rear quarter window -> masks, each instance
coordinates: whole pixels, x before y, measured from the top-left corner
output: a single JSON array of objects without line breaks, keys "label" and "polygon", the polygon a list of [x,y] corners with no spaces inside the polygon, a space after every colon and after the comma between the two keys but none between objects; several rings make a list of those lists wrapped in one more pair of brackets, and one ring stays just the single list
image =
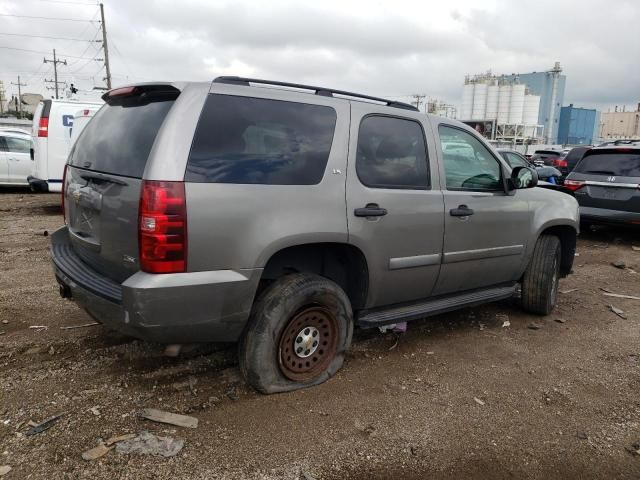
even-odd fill
[{"label": "rear quarter window", "polygon": [[331,107],[276,100],[226,95],[210,94],[207,100],[197,127],[185,175],[185,181],[246,184],[303,185],[318,184],[323,177],[331,149],[337,116],[335,110]]}]

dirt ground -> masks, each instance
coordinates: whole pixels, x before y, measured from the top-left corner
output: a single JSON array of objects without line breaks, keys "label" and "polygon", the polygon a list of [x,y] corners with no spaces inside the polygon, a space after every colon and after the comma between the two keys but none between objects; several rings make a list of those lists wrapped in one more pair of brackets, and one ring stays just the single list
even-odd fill
[{"label": "dirt ground", "polygon": [[[162,356],[162,348],[108,332],[101,325],[67,330],[61,327],[89,324],[92,320],[71,302],[60,298],[49,261],[46,234],[62,224],[58,195],[33,194],[19,190],[5,190],[0,193],[0,464],[13,468],[3,479],[202,479],[225,478],[274,479],[571,478],[640,478],[640,458],[632,445],[640,443],[640,300],[605,297],[601,287],[620,294],[640,295],[640,252],[631,247],[640,244],[640,233],[607,229],[581,234],[573,275],[561,281],[560,305],[552,316],[538,317],[522,313],[514,299],[411,323],[407,333],[399,337],[374,331],[357,331],[346,366],[331,381],[310,390],[272,396],[259,395],[243,385],[235,361],[234,346],[216,345],[203,355],[173,359]],[[114,435],[144,431],[185,440],[184,449],[173,458],[128,455],[112,451],[97,461],[83,461],[81,453]],[[136,414],[146,406],[194,416],[201,422],[195,430],[146,421]],[[27,437],[28,421],[38,422],[63,413],[49,430]],[[609,311],[608,304],[623,310],[626,320]],[[618,260],[626,264],[623,270],[610,265]]]}]

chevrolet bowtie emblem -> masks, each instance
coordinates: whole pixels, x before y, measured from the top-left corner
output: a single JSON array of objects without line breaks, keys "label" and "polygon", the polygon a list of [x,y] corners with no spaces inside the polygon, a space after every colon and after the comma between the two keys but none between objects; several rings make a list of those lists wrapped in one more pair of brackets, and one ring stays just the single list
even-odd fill
[{"label": "chevrolet bowtie emblem", "polygon": [[77,204],[80,200],[81,199],[81,195],[80,191],[77,190],[72,193],[73,198]]}]

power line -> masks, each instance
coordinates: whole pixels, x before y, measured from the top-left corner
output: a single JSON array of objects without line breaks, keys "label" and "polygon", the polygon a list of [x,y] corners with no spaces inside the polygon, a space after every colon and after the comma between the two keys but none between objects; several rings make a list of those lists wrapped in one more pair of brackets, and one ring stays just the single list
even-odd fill
[{"label": "power line", "polygon": [[[48,54],[51,52],[19,48],[15,47],[4,46],[0,46],[0,49],[6,49],[20,51],[32,53],[44,54]],[[61,54],[59,55],[63,55],[68,58],[85,59],[89,58],[87,57],[83,57],[65,54]]]},{"label": "power line", "polygon": [[92,22],[93,24],[94,20],[82,19],[66,18],[54,17],[32,16],[28,15],[8,14],[0,14],[0,16],[5,17],[14,17],[19,18],[38,19],[46,20],[61,21],[85,22]]},{"label": "power line", "polygon": [[101,40],[90,40],[73,38],[63,37],[48,36],[28,34],[14,33],[8,33],[0,32],[0,35],[13,36],[29,37],[36,38],[40,38],[71,41],[90,42],[101,42]]},{"label": "power line", "polygon": [[54,81],[49,80],[45,80],[45,83],[54,83],[55,89],[55,98],[57,99],[59,98],[58,85],[60,83],[65,83],[63,82],[58,82],[57,65],[58,63],[62,64],[67,65],[67,60],[61,60],[57,59],[56,55],[56,51],[57,50],[53,49],[53,60],[49,60],[44,57],[44,63],[52,63],[54,70]]},{"label": "power line", "polygon": [[73,4],[80,5],[84,5],[88,6],[97,5],[97,3],[91,3],[74,1],[60,0],[41,0],[39,1],[53,3]]}]

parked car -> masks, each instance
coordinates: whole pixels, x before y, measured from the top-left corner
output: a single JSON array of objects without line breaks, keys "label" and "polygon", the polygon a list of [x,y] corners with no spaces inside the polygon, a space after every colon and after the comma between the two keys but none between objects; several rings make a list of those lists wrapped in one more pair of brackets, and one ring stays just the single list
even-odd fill
[{"label": "parked car", "polygon": [[554,167],[534,164],[518,151],[501,148],[496,149],[512,168],[518,166],[535,167],[539,179],[552,184],[559,184],[562,174],[559,170]]},{"label": "parked car", "polygon": [[594,147],[586,152],[583,157],[565,181],[565,187],[573,190],[580,207],[580,217],[584,224],[597,223],[633,225],[640,225],[640,141],[635,143],[617,146]]},{"label": "parked car", "polygon": [[421,113],[408,104],[325,88],[234,77],[220,77],[208,83],[141,84],[111,90],[103,96],[106,104],[94,117],[71,150],[63,187],[65,225],[51,235],[51,253],[61,296],[72,299],[98,321],[125,334],[169,344],[239,340],[239,363],[245,379],[260,392],[281,392],[319,384],[337,372],[350,345],[354,325],[369,328],[406,321],[512,296],[519,283],[524,309],[544,316],[555,307],[559,278],[571,272],[579,224],[577,203],[570,195],[538,189],[535,169],[509,166],[475,131],[455,120]]},{"label": "parked car", "polygon": [[568,170],[570,173],[574,169],[576,165],[586,152],[592,148],[592,146],[578,146],[580,147],[575,147],[570,150],[564,159],[566,161]]},{"label": "parked car", "polygon": [[0,132],[0,185],[9,186],[29,185],[27,179],[32,167],[32,161],[30,156],[30,152],[32,148],[32,143],[30,135],[14,129],[2,129]]},{"label": "parked car", "polygon": [[75,113],[82,109],[95,110],[101,106],[103,102],[92,102],[64,99],[46,99],[39,103],[34,114],[32,133],[34,148],[34,157],[33,168],[28,180],[33,191],[52,192],[61,192],[63,172],[71,146],[71,137]]},{"label": "parked car", "polygon": [[534,163],[541,163],[547,166],[551,166],[557,168],[563,174],[561,180],[563,180],[569,172],[568,165],[566,160],[562,158],[562,152],[555,150],[536,150],[532,156],[530,160]]}]

